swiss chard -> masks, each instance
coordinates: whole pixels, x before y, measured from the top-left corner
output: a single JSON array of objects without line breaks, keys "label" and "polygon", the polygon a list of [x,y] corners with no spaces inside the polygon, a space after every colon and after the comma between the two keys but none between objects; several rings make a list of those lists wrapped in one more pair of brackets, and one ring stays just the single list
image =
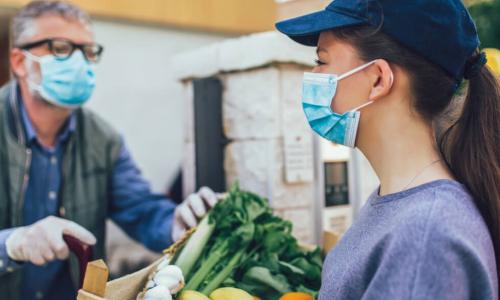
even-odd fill
[{"label": "swiss chard", "polygon": [[254,194],[240,190],[238,184],[234,184],[225,200],[218,203],[205,218],[174,261],[183,270],[186,281],[185,289],[197,290],[208,296],[216,288],[223,286],[231,286],[243,289],[266,300],[277,300],[282,294],[292,291],[303,291],[314,295],[319,288],[320,284],[322,257],[319,248],[313,251],[308,251],[300,247],[292,234],[292,223],[273,215],[267,200]]}]

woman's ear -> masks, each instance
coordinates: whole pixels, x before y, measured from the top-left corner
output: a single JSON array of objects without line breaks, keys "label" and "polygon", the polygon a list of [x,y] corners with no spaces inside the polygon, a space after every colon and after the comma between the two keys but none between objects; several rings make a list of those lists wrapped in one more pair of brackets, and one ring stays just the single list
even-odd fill
[{"label": "woman's ear", "polygon": [[372,68],[368,71],[373,73],[369,74],[372,79],[372,88],[369,95],[369,100],[375,101],[383,97],[387,96],[390,92],[394,82],[394,74],[389,63],[383,59],[377,59],[374,63]]}]

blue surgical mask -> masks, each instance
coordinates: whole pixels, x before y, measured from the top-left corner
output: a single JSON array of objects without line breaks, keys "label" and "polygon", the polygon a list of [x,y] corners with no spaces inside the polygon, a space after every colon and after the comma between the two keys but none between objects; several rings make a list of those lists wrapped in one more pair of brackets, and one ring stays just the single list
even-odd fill
[{"label": "blue surgical mask", "polygon": [[85,58],[81,51],[76,51],[68,58],[63,60],[51,55],[47,55],[39,57],[32,54],[27,51],[24,51],[25,56],[30,60],[38,62],[40,66],[41,78],[36,82],[28,77],[28,83],[31,89],[37,91],[42,98],[49,102],[62,107],[69,108],[76,108],[82,106],[85,102],[89,100],[95,87],[95,74],[92,66]]},{"label": "blue surgical mask", "polygon": [[335,74],[309,73],[304,73],[303,83],[302,106],[308,122],[313,130],[322,137],[330,141],[350,147],[354,148],[357,134],[360,116],[359,110],[374,102],[371,101],[342,114],[335,113],[331,107],[336,93],[338,81],[364,69],[374,63],[374,60],[339,76]]}]

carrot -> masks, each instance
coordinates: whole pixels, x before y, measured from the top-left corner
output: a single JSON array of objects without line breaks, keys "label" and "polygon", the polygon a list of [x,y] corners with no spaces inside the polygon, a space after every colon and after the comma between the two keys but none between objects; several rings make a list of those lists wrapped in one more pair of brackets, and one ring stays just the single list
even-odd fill
[{"label": "carrot", "polygon": [[283,295],[279,300],[314,300],[313,296],[310,295],[305,293],[299,292],[291,292]]}]

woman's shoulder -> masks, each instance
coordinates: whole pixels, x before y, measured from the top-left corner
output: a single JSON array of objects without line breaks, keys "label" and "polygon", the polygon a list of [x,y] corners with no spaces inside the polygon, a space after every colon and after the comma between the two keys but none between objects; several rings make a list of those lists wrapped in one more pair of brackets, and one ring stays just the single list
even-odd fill
[{"label": "woman's shoulder", "polygon": [[430,183],[406,192],[397,199],[385,203],[389,205],[373,206],[373,213],[383,211],[385,218],[392,218],[388,223],[391,227],[378,238],[376,245],[370,252],[369,257],[380,257],[376,263],[379,270],[389,270],[385,277],[394,276],[398,278],[408,276],[408,283],[415,298],[426,298],[426,295],[443,295],[443,292],[460,294],[481,295],[478,299],[490,299],[497,294],[497,275],[495,257],[492,241],[487,227],[474,203],[474,199],[465,187],[457,182],[445,180]]},{"label": "woman's shoulder", "polygon": [[487,227],[476,205],[473,197],[466,187],[457,181],[449,180],[441,180],[436,182],[427,189],[420,195],[416,195],[417,201],[411,201],[411,206],[421,206],[426,213],[426,226],[435,227],[446,232],[461,232],[466,233],[473,230],[476,233],[488,233]]},{"label": "woman's shoulder", "polygon": [[497,281],[495,257],[492,242],[487,228],[480,214],[474,204],[474,199],[464,186],[454,181],[440,180],[401,192],[381,197],[375,193],[359,215],[357,220],[329,255],[325,263],[325,273],[330,282],[343,282],[350,286],[357,280],[364,283],[369,279],[372,290],[386,293],[399,289],[402,295],[414,294],[415,298],[426,299],[431,295],[438,295],[434,299],[443,299],[449,293],[479,295],[478,299],[491,299],[497,292]]},{"label": "woman's shoulder", "polygon": [[381,240],[389,241],[392,246],[399,245],[416,250],[429,248],[446,248],[451,247],[458,251],[460,247],[465,248],[461,250],[476,252],[482,256],[488,256],[493,253],[492,240],[485,222],[474,203],[474,199],[465,186],[455,181],[449,180],[438,180],[398,193],[381,197],[372,195],[369,204],[361,214],[363,220],[367,221],[369,226],[373,226],[372,222],[383,224],[381,232]]},{"label": "woman's shoulder", "polygon": [[[487,226],[475,204],[474,199],[465,186],[455,181],[447,180],[441,180],[413,196],[413,201],[408,201],[408,205],[405,210],[407,212],[405,217],[406,221],[397,230],[399,234],[406,235],[409,230],[414,231],[417,227],[419,238],[414,241],[426,246],[421,249],[432,249],[432,251],[444,250],[467,253],[488,260],[492,258],[494,264],[494,254],[492,240]],[[415,212],[419,212],[417,218],[411,216],[415,216]]]},{"label": "woman's shoulder", "polygon": [[465,186],[453,181],[449,181],[437,186],[430,191],[433,195],[428,202],[428,216],[424,221],[425,226],[422,237],[422,244],[418,251],[419,265],[416,286],[431,286],[427,273],[430,270],[443,276],[451,276],[456,279],[462,277],[461,282],[467,282],[471,285],[466,289],[470,291],[476,290],[473,294],[478,295],[482,293],[489,296],[496,295],[497,277],[495,254],[491,237],[487,226],[479,211],[474,203],[474,199]]},{"label": "woman's shoulder", "polygon": [[437,180],[397,193],[380,197],[374,193],[368,201],[372,207],[381,207],[377,209],[392,211],[391,214],[396,212],[402,218],[408,218],[407,213],[414,216],[413,220],[420,222],[425,220],[431,222],[435,221],[439,223],[454,225],[462,224],[466,221],[482,221],[482,217],[474,203],[474,199],[466,187],[457,181],[449,180]]},{"label": "woman's shoulder", "polygon": [[470,221],[474,220],[482,222],[482,218],[474,203],[474,199],[465,186],[456,181],[450,180],[436,180],[404,191],[384,196],[378,196],[377,190],[369,197],[368,204],[363,208],[370,212],[377,211],[382,211],[386,214],[391,215],[395,217],[395,221],[398,225],[405,224],[409,226],[422,225],[427,222],[434,222],[452,225],[462,224],[466,220]]}]

